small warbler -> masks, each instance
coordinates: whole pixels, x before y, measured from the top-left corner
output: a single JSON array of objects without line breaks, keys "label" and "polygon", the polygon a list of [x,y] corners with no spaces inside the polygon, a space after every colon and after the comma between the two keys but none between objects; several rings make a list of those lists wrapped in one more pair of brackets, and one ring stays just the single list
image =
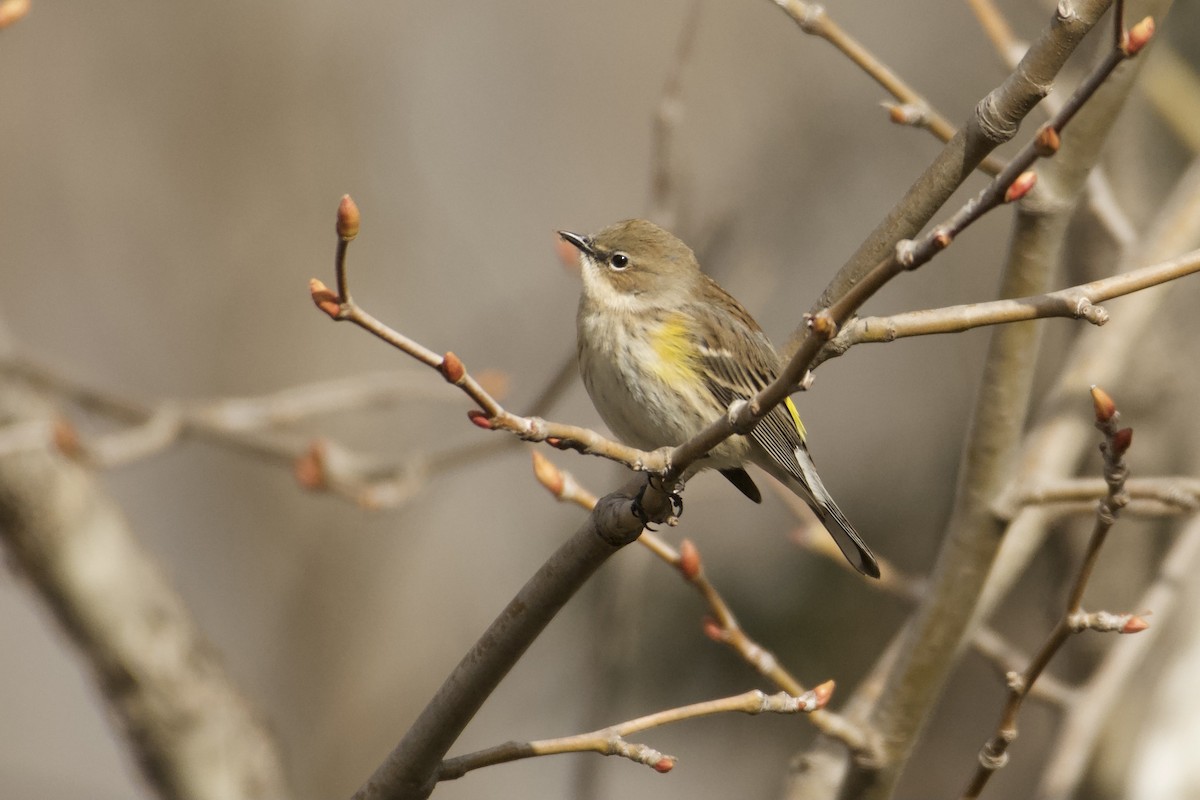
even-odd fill
[{"label": "small warbler", "polygon": [[[577,344],[581,376],[596,409],[614,434],[628,445],[645,450],[680,445],[722,415],[736,399],[747,399],[777,378],[782,366],[777,352],[749,312],[700,269],[693,252],[678,238],[646,220],[621,221],[590,237],[560,230],[559,235],[580,251],[583,288],[577,316]],[[855,569],[873,578],[881,575],[876,561],[821,482],[805,442],[805,429],[790,397],[764,417],[747,436],[732,435],[684,475],[685,479],[698,469],[716,469],[753,501],[761,502],[761,493],[743,467],[748,462],[758,465],[807,502]]]}]

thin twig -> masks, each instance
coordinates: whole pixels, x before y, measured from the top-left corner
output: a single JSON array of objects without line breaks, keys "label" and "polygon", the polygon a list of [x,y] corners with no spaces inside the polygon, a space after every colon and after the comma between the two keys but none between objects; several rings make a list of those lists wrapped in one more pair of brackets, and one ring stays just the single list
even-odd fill
[{"label": "thin twig", "polygon": [[1054,154],[1062,131],[1081,107],[1120,63],[1136,54],[1153,36],[1153,20],[1147,18],[1136,26],[1129,48],[1111,51],[1088,75],[1064,106],[976,197],[966,203],[946,222],[936,226],[919,239],[903,241],[858,282],[853,285],[834,303],[809,317],[806,335],[776,380],[746,402],[734,402],[727,415],[712,423],[689,441],[673,449],[667,459],[669,467],[663,474],[667,480],[677,479],[685,469],[734,433],[744,434],[797,387],[803,385],[806,373],[815,362],[819,351],[859,307],[891,280],[906,270],[914,270],[928,262],[985,213],[1003,203],[1018,200],[1034,186],[1035,176],[1026,170],[1039,158]]},{"label": "thin twig", "polygon": [[[732,610],[705,573],[699,553],[694,544],[685,538],[678,549],[647,529],[637,540],[660,560],[673,568],[700,594],[713,616],[705,622],[704,631],[709,638],[732,649],[760,674],[790,695],[799,695],[808,690],[781,663],[775,655],[748,635],[741,626]],[[560,468],[535,449],[532,453],[534,473],[537,479],[556,499],[590,509],[596,501],[595,495],[583,488],[569,471]],[[874,745],[864,730],[834,712],[822,708],[809,715],[815,727],[827,736],[842,742],[854,754],[867,754]]]},{"label": "thin twig", "polygon": [[961,332],[985,326],[1056,317],[1082,319],[1095,325],[1104,325],[1109,319],[1108,311],[1096,304],[1200,272],[1200,250],[1194,250],[1171,260],[1077,286],[1034,296],[960,305],[901,313],[885,317],[864,317],[856,319],[844,326],[822,351],[816,363],[843,355],[849,348],[857,344],[889,342],[908,337]]},{"label": "thin twig", "polygon": [[[924,98],[864,46],[841,28],[830,16],[823,5],[795,0],[773,0],[793,20],[804,33],[818,37],[830,43],[884,89],[897,101],[897,105],[888,105],[891,119],[895,122],[925,129],[943,142],[948,142],[956,133],[955,127]],[[978,167],[992,176],[998,173],[1002,165],[999,161],[987,157]]]},{"label": "thin twig", "polygon": [[[810,310],[815,312],[834,303],[895,248],[897,242],[918,234],[974,171],[985,156],[1017,134],[1021,120],[1042,100],[1069,56],[1107,8],[1110,0],[1081,0],[1073,4],[1060,4],[1051,23],[1027,51],[1016,70],[979,102],[965,124],[830,281]],[[807,332],[807,326],[795,330],[784,350],[789,354],[793,353]]]},{"label": "thin twig", "polygon": [[747,714],[774,713],[782,714],[813,713],[825,706],[833,690],[832,681],[796,696],[783,692],[769,696],[755,689],[739,695],[666,710],[591,732],[553,739],[524,742],[511,742],[446,760],[438,773],[438,781],[456,779],[475,769],[532,757],[569,753],[594,752],[604,755],[616,755],[650,767],[661,773],[669,772],[675,766],[677,759],[644,745],[628,743],[625,738],[631,734],[673,723],[724,713],[743,713]]},{"label": "thin twig", "polygon": [[1064,800],[1073,795],[1093,756],[1097,744],[1115,707],[1128,695],[1127,688],[1137,683],[1138,670],[1155,651],[1152,647],[1168,628],[1163,622],[1180,604],[1182,595],[1193,580],[1200,563],[1200,518],[1194,518],[1180,534],[1161,562],[1158,577],[1142,595],[1136,607],[1154,610],[1156,623],[1135,642],[1118,642],[1084,684],[1076,690],[1076,701],[1069,706],[1066,715],[1058,727],[1057,745],[1049,749],[1053,755],[1045,770],[1036,796],[1045,800]]},{"label": "thin twig", "polygon": [[1058,623],[1022,674],[1009,674],[1009,696],[995,734],[984,746],[980,753],[977,771],[962,796],[977,799],[995,772],[1007,764],[1007,749],[1017,736],[1017,718],[1030,689],[1071,634],[1088,629],[1133,633],[1145,629],[1146,625],[1139,617],[1129,615],[1123,619],[1110,620],[1094,615],[1081,615],[1082,598],[1105,540],[1127,500],[1125,485],[1128,472],[1123,458],[1132,440],[1132,430],[1118,428],[1119,414],[1111,398],[1100,389],[1093,387],[1092,393],[1096,415],[1096,425],[1103,432],[1104,476],[1109,491],[1097,507],[1096,519],[1087,549],[1069,592],[1065,610]]}]

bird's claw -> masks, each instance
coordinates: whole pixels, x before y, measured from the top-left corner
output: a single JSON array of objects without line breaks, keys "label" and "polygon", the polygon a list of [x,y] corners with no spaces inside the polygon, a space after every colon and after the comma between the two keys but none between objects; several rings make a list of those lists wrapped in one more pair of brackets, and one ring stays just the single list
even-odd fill
[{"label": "bird's claw", "polygon": [[646,491],[657,479],[658,483],[654,488],[666,495],[671,507],[671,513],[665,521],[670,526],[678,525],[678,517],[683,513],[683,501],[681,495],[675,491],[668,491],[662,486],[661,479],[653,475],[649,475],[646,482],[633,499],[631,511],[648,530],[655,531],[651,524],[651,519],[643,504]]}]

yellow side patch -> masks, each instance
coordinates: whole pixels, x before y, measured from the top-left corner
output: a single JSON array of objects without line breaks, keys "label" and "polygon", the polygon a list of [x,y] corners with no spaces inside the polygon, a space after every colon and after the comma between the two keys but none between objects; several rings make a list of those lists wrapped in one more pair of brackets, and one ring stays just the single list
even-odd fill
[{"label": "yellow side patch", "polygon": [[684,316],[680,314],[673,314],[653,329],[651,333],[652,346],[658,360],[652,366],[653,372],[659,379],[671,384],[695,384],[699,382],[699,375],[696,369],[696,351],[688,334]]},{"label": "yellow side patch", "polygon": [[806,431],[795,406],[790,397],[784,400],[787,409],[793,421],[802,441],[806,440]]}]

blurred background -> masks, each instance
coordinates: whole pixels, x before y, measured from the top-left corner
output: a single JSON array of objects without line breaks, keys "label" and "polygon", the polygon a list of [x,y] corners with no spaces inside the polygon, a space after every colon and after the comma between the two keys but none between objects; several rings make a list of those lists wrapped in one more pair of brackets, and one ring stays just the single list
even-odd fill
[{"label": "blurred background", "polygon": [[[521,413],[573,353],[577,277],[555,259],[555,229],[590,231],[649,210],[652,124],[690,5],[684,2],[390,2],[34,3],[29,18],[0,34],[0,338],[5,348],[94,386],[147,403],[261,394],[329,377],[389,369],[409,374],[425,398],[306,422],[310,432],[397,461],[495,437],[466,423],[466,398],[367,334],[316,313],[306,292],[310,276],[333,283],[334,209],[348,191],[362,208],[362,233],[349,252],[353,296],[372,313],[436,351],[455,350],[470,368],[504,373],[507,407]],[[301,798],[349,796],[389,751],[456,661],[530,574],[583,516],[556,502],[534,481],[521,445],[438,476],[401,508],[375,512],[299,488],[288,469],[200,440],[188,440],[158,455],[100,476],[222,653],[234,679],[273,722]],[[682,71],[683,120],[674,144],[678,231],[778,342],[784,340],[832,276],[940,148],[929,134],[888,124],[881,90],[824,42],[805,36],[772,2],[704,3],[690,61]],[[643,550],[628,547],[571,603],[488,702],[451,754],[506,740],[563,736],[665,708],[764,686],[751,669],[702,635],[699,598]],[[824,366],[799,403],[824,480],[875,551],[918,576],[928,571],[945,521],[987,332],[860,348]],[[719,477],[701,476],[689,487],[683,524],[666,535],[693,539],[743,625],[809,685],[834,677],[847,697],[908,611],[792,541],[799,520],[773,496],[755,509]],[[0,797],[149,798],[78,658],[18,574],[0,572]],[[496,767],[439,787],[438,798],[776,796],[789,760],[813,735],[804,718],[736,718],[696,721],[637,737],[681,760],[671,776],[598,756],[563,756]],[[956,123],[1007,74],[964,3],[830,0],[829,12]],[[981,661],[967,659],[905,784],[907,796],[958,791],[999,709],[1001,687]],[[866,309],[873,314],[991,299],[1004,254],[1009,214],[992,214],[929,267],[895,282]],[[1125,148],[1114,178],[1136,181],[1135,222],[1147,219],[1188,155],[1139,99],[1118,137],[1154,137],[1156,148]],[[598,460],[549,452],[598,494],[617,487],[621,471]],[[1051,16],[1047,3],[1012,0],[1002,5],[1019,36],[1034,38]],[[601,426],[576,379],[546,416]],[[1077,326],[1060,320],[1047,325],[1047,350],[1061,353]],[[1200,30],[1193,5],[1164,26],[1169,35]],[[1015,758],[1001,778],[1012,792],[1033,785]],[[1053,717],[1031,713],[1029,742]]]}]

